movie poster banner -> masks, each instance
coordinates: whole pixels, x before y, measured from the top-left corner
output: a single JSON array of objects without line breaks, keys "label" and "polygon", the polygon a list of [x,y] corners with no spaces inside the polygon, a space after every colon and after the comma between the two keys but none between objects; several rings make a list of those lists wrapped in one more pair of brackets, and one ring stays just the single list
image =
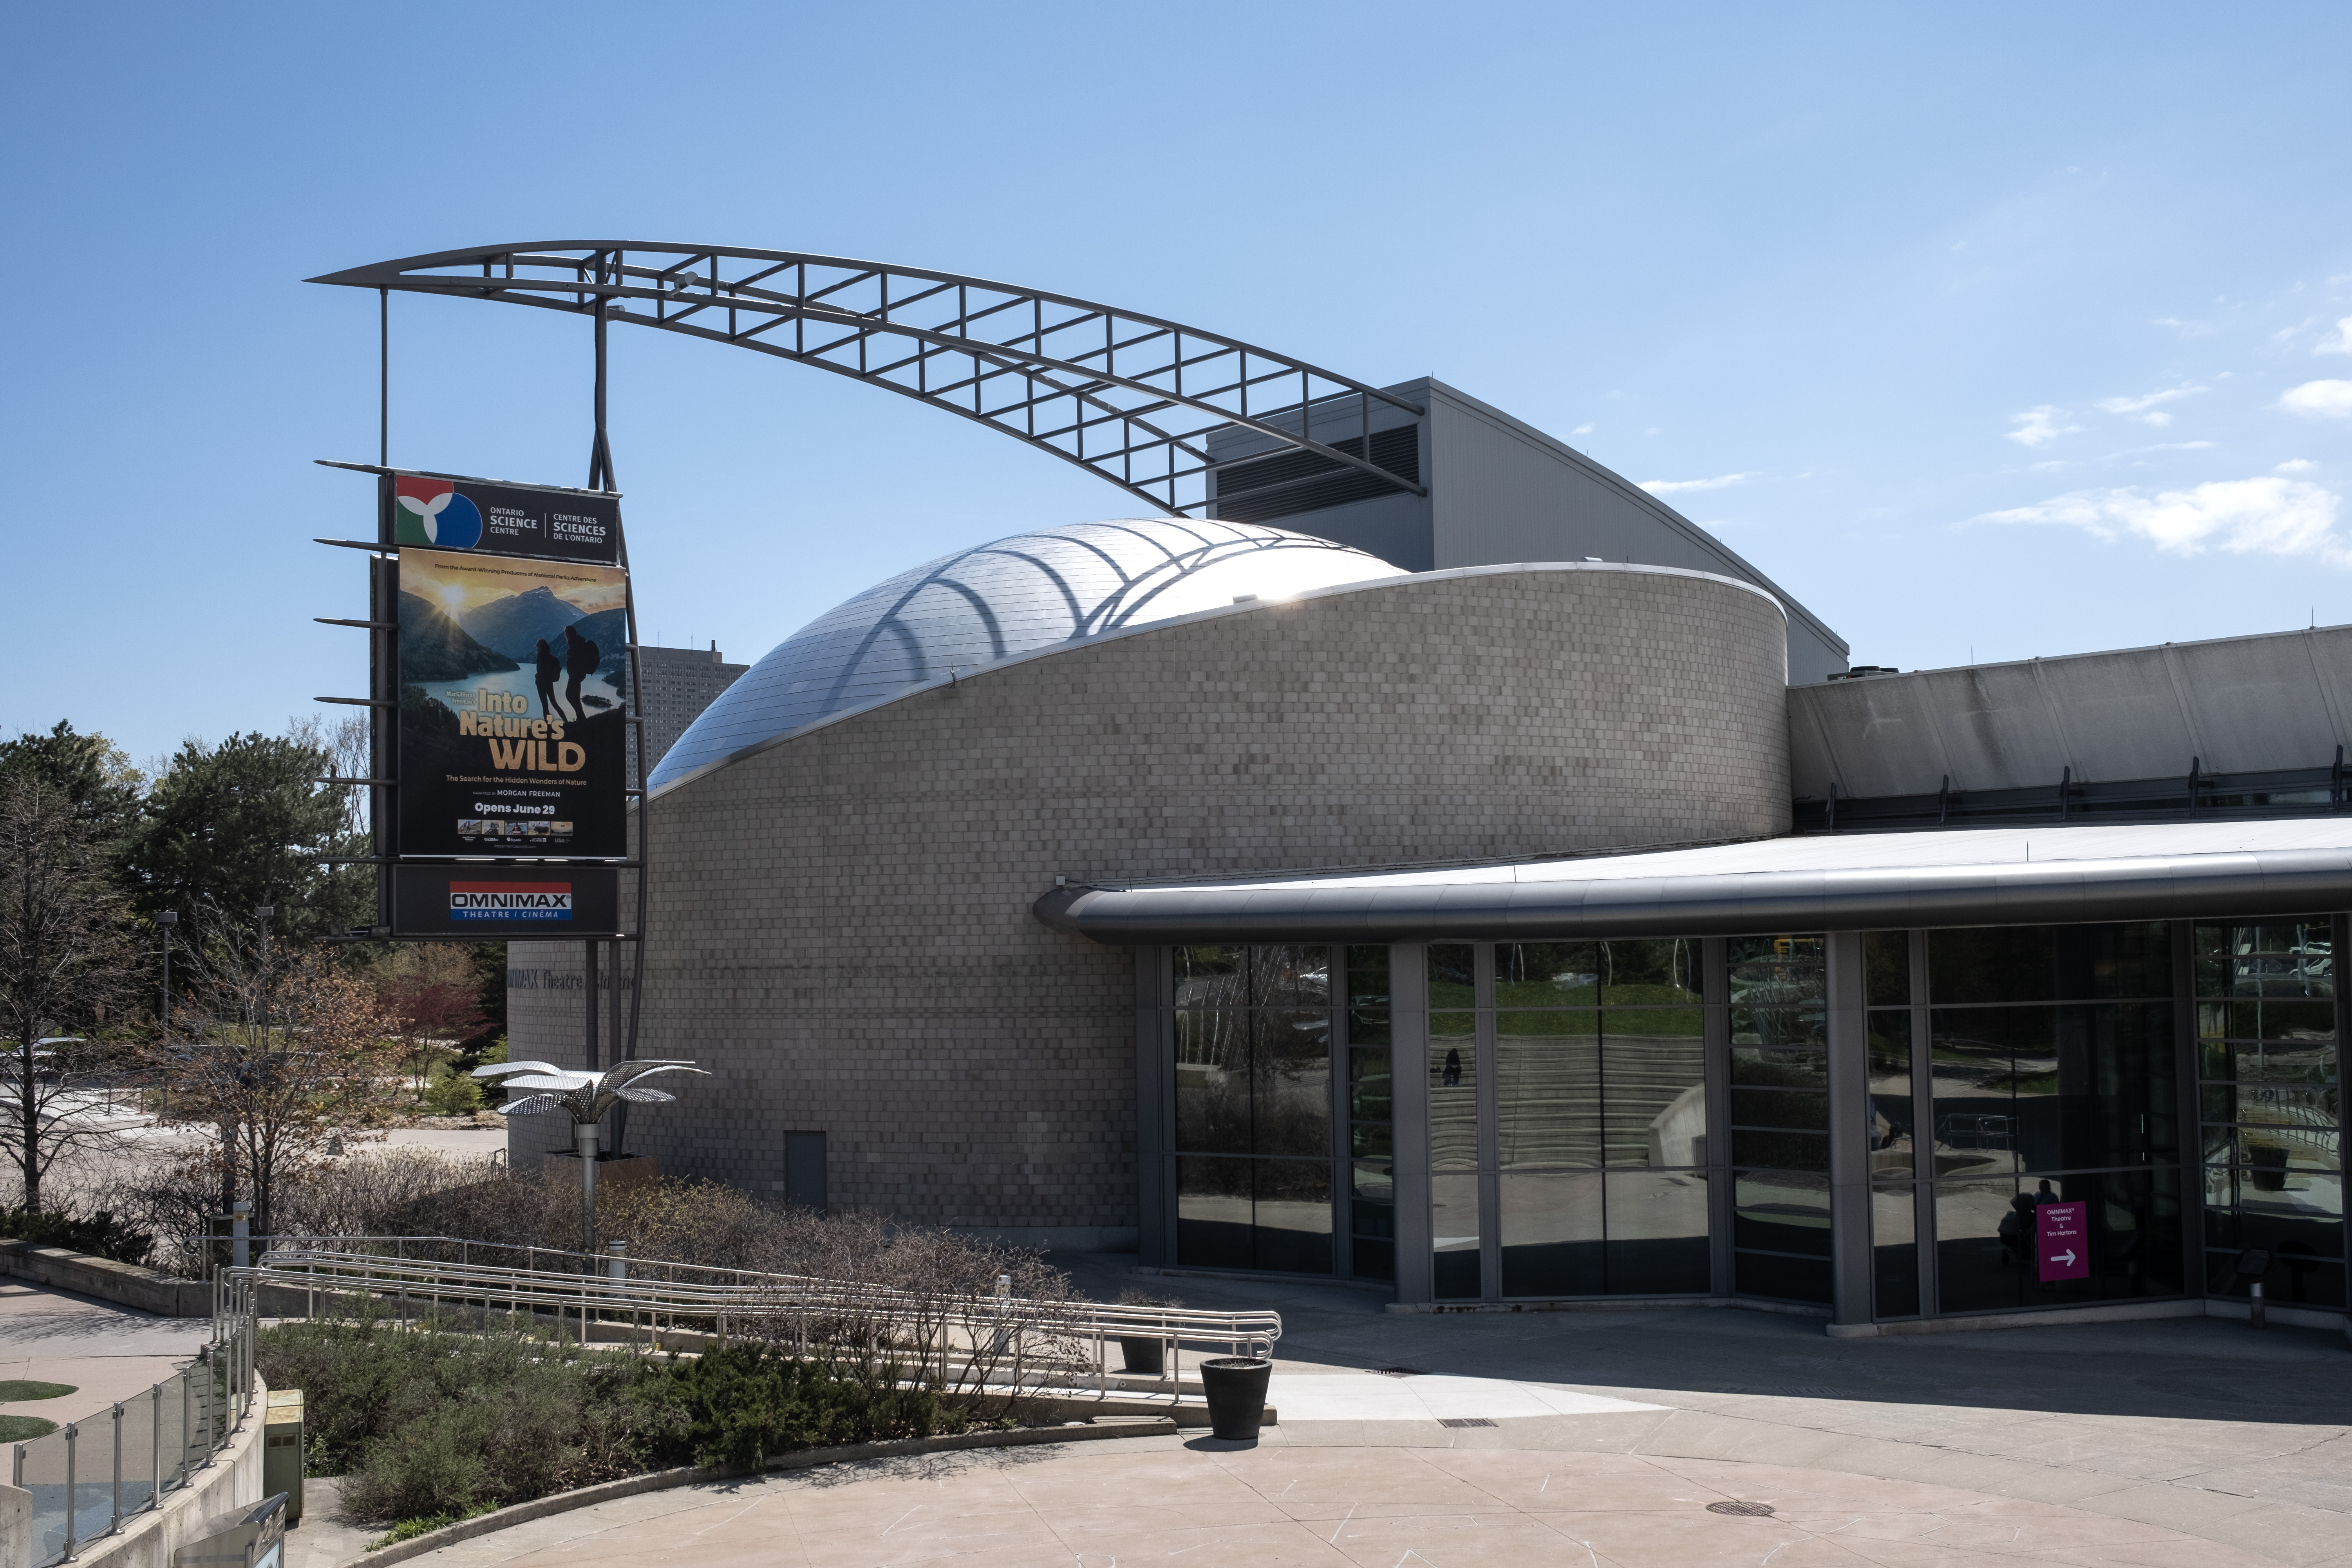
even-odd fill
[{"label": "movie poster banner", "polygon": [[403,547],[399,559],[399,854],[404,858],[506,856],[621,859],[626,857],[625,574],[618,567]]}]

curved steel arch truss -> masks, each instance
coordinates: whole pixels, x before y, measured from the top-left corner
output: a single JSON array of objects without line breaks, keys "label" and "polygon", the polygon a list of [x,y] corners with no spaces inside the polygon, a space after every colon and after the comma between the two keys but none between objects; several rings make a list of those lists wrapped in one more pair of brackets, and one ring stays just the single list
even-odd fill
[{"label": "curved steel arch truss", "polygon": [[[802,253],[646,242],[574,240],[453,251],[388,261],[313,278],[310,282],[488,300],[572,312],[722,342],[831,371],[959,415],[1071,462],[1171,515],[1214,514],[1213,477],[1220,468],[1287,451],[1311,456],[1297,477],[1249,487],[1254,502],[1289,484],[1311,484],[1339,469],[1355,469],[1398,491],[1427,494],[1417,479],[1371,461],[1373,424],[1423,417],[1423,409],[1379,389],[1237,340],[1087,300],[948,273]],[[1208,436],[1218,429],[1254,432],[1239,455],[1212,457]]]}]

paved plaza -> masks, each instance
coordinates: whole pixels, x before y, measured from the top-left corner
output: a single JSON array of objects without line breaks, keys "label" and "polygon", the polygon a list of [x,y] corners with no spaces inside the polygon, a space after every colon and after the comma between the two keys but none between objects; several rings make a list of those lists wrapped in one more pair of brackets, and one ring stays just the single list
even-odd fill
[{"label": "paved plaza", "polygon": [[[2352,1356],[2340,1334],[2200,1319],[1857,1341],[1828,1340],[1819,1318],[1738,1309],[1394,1315],[1374,1291],[1262,1280],[1150,1280],[1199,1308],[1277,1308],[1286,1320],[1271,1397],[1282,1418],[1256,1445],[1224,1444],[1195,1433],[884,1461],[644,1495],[495,1532],[422,1558],[430,1564],[648,1563],[804,1564],[1213,1563],[1516,1564],[1881,1563],[1906,1568],[2015,1562],[2352,1568]],[[0,1362],[13,1374],[76,1383],[85,1391],[38,1409],[53,1419],[86,1416],[194,1351],[205,1326],[159,1320],[12,1281],[0,1286]],[[370,1532],[331,1521],[332,1484],[314,1488],[311,1520],[289,1541],[291,1568],[326,1568],[358,1555]],[[1088,1296],[1135,1283],[1127,1257],[1057,1257]],[[1769,1515],[1709,1511],[1724,1502],[1769,1504]]]}]

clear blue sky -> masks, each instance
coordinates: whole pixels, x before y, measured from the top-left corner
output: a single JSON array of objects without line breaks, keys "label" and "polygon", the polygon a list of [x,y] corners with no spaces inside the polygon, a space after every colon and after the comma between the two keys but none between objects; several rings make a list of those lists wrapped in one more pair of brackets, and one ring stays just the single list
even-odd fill
[{"label": "clear blue sky", "polygon": [[[358,635],[310,624],[360,606],[359,558],[303,542],[367,527],[368,481],[310,464],[375,451],[374,299],[298,281],[337,267],[448,247],[558,237],[689,239],[887,258],[1087,296],[1255,340],[1376,383],[1433,374],[1574,442],[1711,528],[1850,637],[1856,660],[1910,668],[2352,621],[2352,140],[2344,115],[2352,12],[2342,6],[1208,5],[1171,6],[22,6],[7,11],[5,320],[0,320],[0,447],[15,519],[1,535],[7,731],[72,719],[148,759],[187,735],[276,727],[362,680]],[[1024,527],[1123,514],[1120,492],[969,425],[834,376],[651,333],[617,331],[612,423],[648,633],[753,658],[831,603],[916,561]],[[394,300],[394,462],[576,484],[586,477],[588,334],[575,319],[414,296]]]}]

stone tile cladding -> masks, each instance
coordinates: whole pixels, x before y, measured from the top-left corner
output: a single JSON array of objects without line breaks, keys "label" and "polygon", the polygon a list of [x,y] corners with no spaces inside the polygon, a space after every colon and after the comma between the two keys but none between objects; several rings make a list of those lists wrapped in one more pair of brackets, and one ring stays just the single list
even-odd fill
[{"label": "stone tile cladding", "polygon": [[[1783,620],[1768,600],[1712,579],[1633,571],[1551,571],[1412,579],[1149,630],[982,673],[795,738],[669,792],[654,803],[649,969],[640,1054],[693,1057],[717,1076],[678,1084],[681,1104],[635,1112],[631,1142],[672,1173],[713,1177],[763,1192],[781,1186],[785,1131],[825,1131],[832,1205],[979,1228],[1134,1226],[1133,964],[1129,953],[1051,931],[1029,912],[1057,874],[1081,880],[1491,858],[1788,831]],[[516,943],[512,966],[573,975],[571,985],[511,994],[514,1055],[579,1060],[578,946]],[[554,1118],[516,1124],[518,1162],[566,1135]]]}]

